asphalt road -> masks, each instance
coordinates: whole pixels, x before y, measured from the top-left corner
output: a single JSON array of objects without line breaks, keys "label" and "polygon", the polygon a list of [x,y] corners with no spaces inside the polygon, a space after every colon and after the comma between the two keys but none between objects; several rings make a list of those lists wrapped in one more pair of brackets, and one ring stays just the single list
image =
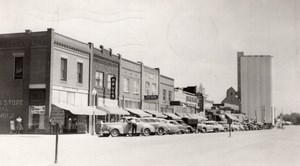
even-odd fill
[{"label": "asphalt road", "polygon": [[268,130],[237,132],[233,132],[232,137],[228,137],[228,133],[215,133],[180,135],[152,136],[148,137],[116,137],[100,138],[95,136],[85,135],[59,135],[58,163],[54,165],[55,139],[55,135],[0,135],[0,166],[14,165],[43,166],[43,165],[90,166],[138,166],[143,165],[148,166],[198,166],[203,165],[230,166],[234,165],[239,166],[243,165],[268,166],[296,166],[300,165],[300,126],[289,126],[284,130],[276,129]]}]

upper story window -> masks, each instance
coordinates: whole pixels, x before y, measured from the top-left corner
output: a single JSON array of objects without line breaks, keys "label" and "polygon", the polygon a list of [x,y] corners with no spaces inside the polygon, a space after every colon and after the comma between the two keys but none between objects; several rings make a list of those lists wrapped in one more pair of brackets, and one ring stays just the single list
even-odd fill
[{"label": "upper story window", "polygon": [[129,92],[129,79],[127,78],[123,78],[123,92]]},{"label": "upper story window", "polygon": [[145,87],[145,95],[150,95],[150,84],[147,80],[146,82]]},{"label": "upper story window", "polygon": [[114,75],[108,74],[107,77],[107,88],[110,89],[111,89],[111,78],[115,76]]},{"label": "upper story window", "polygon": [[83,83],[83,63],[77,62],[77,82],[79,83]]},{"label": "upper story window", "polygon": [[139,94],[139,81],[138,80],[134,80],[133,83],[133,93],[135,94]]},{"label": "upper story window", "polygon": [[172,91],[169,91],[169,96],[168,94],[169,100],[170,101],[172,101]]},{"label": "upper story window", "polygon": [[165,102],[166,98],[166,90],[164,88],[163,93],[163,99]]},{"label": "upper story window", "polygon": [[61,72],[60,76],[62,81],[67,81],[67,59],[63,58],[61,58]]},{"label": "upper story window", "polygon": [[96,71],[95,76],[95,86],[98,87],[103,87],[103,77],[104,73],[102,72]]},{"label": "upper story window", "polygon": [[156,94],[156,90],[157,86],[155,83],[152,83],[152,95],[155,95]]},{"label": "upper story window", "polygon": [[22,79],[23,77],[23,57],[15,57],[15,61],[14,74],[14,79]]}]

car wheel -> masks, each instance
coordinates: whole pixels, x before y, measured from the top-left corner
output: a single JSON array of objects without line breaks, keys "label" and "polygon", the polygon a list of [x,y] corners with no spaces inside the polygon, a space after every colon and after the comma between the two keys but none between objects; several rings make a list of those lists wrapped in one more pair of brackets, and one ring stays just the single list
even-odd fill
[{"label": "car wheel", "polygon": [[215,128],[217,129],[214,129],[214,132],[219,132],[219,129]]},{"label": "car wheel", "polygon": [[225,127],[224,132],[227,132],[229,130],[226,128]]},{"label": "car wheel", "polygon": [[158,136],[159,135],[163,135],[164,133],[164,129],[163,128],[159,128],[157,131]]},{"label": "car wheel", "polygon": [[114,137],[119,136],[120,133],[119,132],[117,129],[113,129],[111,132],[111,136]]},{"label": "car wheel", "polygon": [[146,128],[143,130],[143,135],[145,136],[149,136],[151,133],[150,129]]},{"label": "car wheel", "polygon": [[207,129],[205,128],[203,128],[202,131],[202,133],[206,133]]}]

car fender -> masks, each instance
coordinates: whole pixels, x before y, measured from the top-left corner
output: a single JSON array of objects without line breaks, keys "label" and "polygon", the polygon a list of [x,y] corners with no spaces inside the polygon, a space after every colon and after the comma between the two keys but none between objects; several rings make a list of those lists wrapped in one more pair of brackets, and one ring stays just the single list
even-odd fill
[{"label": "car fender", "polygon": [[117,129],[118,130],[120,134],[124,134],[123,126],[121,125],[108,125],[109,132],[110,132],[114,129]]}]

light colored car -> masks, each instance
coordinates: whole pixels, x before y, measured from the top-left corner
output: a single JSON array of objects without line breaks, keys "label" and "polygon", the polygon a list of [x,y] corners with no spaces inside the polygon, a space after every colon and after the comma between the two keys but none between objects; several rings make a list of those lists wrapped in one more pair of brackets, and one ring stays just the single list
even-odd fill
[{"label": "light colored car", "polygon": [[233,122],[230,126],[231,127],[231,131],[239,131],[239,126],[237,125]]},{"label": "light colored car", "polygon": [[195,129],[191,127],[192,126],[185,124],[187,123],[183,123],[185,122],[181,120],[167,120],[168,122],[177,126],[178,126],[179,129],[182,134],[187,133],[187,134],[192,133],[196,130]]},{"label": "light colored car", "polygon": [[142,117],[144,118],[140,118],[140,119],[142,122],[151,124],[154,128],[156,132],[156,134],[161,135],[163,135],[169,132],[170,130],[165,123],[162,123],[158,118],[150,117]]},{"label": "light colored car", "polygon": [[166,126],[171,130],[169,130],[169,134],[180,134],[181,133],[179,128],[178,125],[173,124],[168,121],[164,119],[157,119],[159,120],[163,123],[167,125]]},{"label": "light colored car", "polygon": [[132,119],[135,120],[135,121],[137,125],[137,134],[143,134],[144,136],[148,136],[155,133],[155,130],[153,126],[147,123],[142,122],[139,118],[133,117],[129,117],[129,116],[127,117],[122,117],[119,122],[109,123],[104,123],[102,131],[103,135],[103,136],[107,136],[112,135],[110,136],[115,137],[120,135],[124,135],[131,134],[132,130],[131,129],[131,124],[128,122]]},{"label": "light colored car", "polygon": [[244,131],[245,130],[243,125],[242,124],[237,122],[233,122],[234,125],[238,126],[239,130],[240,131]]},{"label": "light colored car", "polygon": [[200,123],[198,123],[197,128],[198,131],[203,133],[210,132],[214,132],[225,131],[224,127],[216,122],[214,121],[204,121]]},{"label": "light colored car", "polygon": [[224,130],[225,132],[229,131],[229,123],[228,125],[227,121],[218,121],[217,123],[223,126],[224,128]]}]

